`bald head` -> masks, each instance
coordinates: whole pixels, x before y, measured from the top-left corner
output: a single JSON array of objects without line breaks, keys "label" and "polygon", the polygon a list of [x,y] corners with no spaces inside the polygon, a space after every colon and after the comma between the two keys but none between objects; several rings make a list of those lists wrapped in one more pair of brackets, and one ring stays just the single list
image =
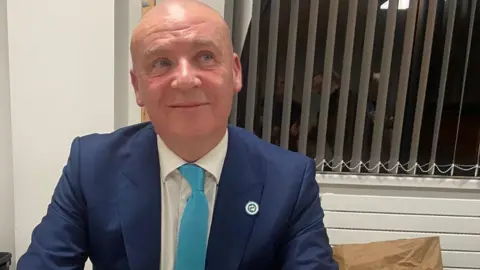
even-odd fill
[{"label": "bald head", "polygon": [[240,58],[233,51],[228,27],[221,15],[211,8],[196,0],[164,0],[144,16],[133,33],[131,49],[133,68],[130,73],[138,105],[145,108],[157,132],[169,148],[186,161],[193,161],[203,156],[215,146],[225,134],[234,96],[242,88],[242,79]]},{"label": "bald head", "polygon": [[174,11],[179,9],[192,10],[199,13],[208,15],[214,17],[217,19],[223,20],[221,15],[214,9],[200,1],[196,0],[164,0],[151,9],[143,18],[147,18],[151,15],[157,12],[163,12]]},{"label": "bald head", "polygon": [[135,58],[139,56],[139,50],[141,50],[142,44],[152,33],[161,31],[164,32],[189,29],[192,25],[200,24],[204,24],[208,23],[215,30],[213,38],[219,39],[218,41],[224,44],[227,50],[234,52],[230,37],[230,31],[224,19],[217,11],[198,0],[164,0],[144,15],[133,32],[131,40],[131,54],[133,58],[133,64],[135,65]]}]

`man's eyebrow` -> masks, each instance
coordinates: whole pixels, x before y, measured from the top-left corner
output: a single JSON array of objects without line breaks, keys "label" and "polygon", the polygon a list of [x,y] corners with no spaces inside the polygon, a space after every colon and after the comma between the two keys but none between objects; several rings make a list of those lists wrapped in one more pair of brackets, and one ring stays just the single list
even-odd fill
[{"label": "man's eyebrow", "polygon": [[156,45],[151,47],[146,50],[145,49],[144,56],[147,57],[148,57],[152,55],[161,54],[165,52],[166,52],[165,45]]},{"label": "man's eyebrow", "polygon": [[194,47],[211,47],[218,48],[218,45],[211,39],[204,38],[201,38],[193,40],[193,43]]},{"label": "man's eyebrow", "polygon": [[[168,52],[168,47],[172,44],[168,42],[168,43],[157,44],[149,48],[144,52],[144,56],[147,57],[153,55],[160,54]],[[209,38],[196,38],[190,42],[194,43],[193,44],[193,47],[196,48],[200,47],[201,48],[209,47],[218,50],[220,50],[219,46],[211,39]]]}]

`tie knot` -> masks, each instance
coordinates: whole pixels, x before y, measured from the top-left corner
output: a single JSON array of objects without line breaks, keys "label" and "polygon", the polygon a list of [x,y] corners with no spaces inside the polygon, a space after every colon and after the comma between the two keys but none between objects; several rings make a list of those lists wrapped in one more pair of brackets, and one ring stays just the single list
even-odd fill
[{"label": "tie knot", "polygon": [[179,171],[182,175],[189,183],[191,187],[192,191],[203,191],[204,189],[204,170],[200,167],[194,164],[189,163],[183,165],[179,167]]}]

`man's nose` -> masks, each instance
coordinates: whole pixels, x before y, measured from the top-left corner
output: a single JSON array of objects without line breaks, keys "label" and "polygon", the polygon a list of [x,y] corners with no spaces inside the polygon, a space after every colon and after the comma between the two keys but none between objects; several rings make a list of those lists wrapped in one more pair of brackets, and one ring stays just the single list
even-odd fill
[{"label": "man's nose", "polygon": [[200,80],[197,76],[195,67],[187,60],[185,59],[181,59],[178,64],[177,69],[176,76],[172,83],[172,88],[183,89],[189,89],[197,87],[201,84]]}]

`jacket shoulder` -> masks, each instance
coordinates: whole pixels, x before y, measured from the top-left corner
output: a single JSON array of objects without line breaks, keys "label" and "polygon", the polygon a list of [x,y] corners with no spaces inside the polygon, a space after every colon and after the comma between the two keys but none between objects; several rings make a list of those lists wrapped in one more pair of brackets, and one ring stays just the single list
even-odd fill
[{"label": "jacket shoulder", "polygon": [[115,149],[119,150],[122,146],[126,145],[129,141],[143,132],[149,129],[153,129],[152,123],[147,122],[123,127],[112,132],[108,133],[94,133],[82,136],[77,137],[76,139],[82,151],[82,154],[86,154],[90,151],[98,152],[102,150]]},{"label": "jacket shoulder", "polygon": [[143,123],[124,127],[109,133],[94,133],[78,137],[72,142],[69,161],[79,167],[82,171],[82,173],[98,171],[92,168],[109,168],[112,164],[115,165],[119,158],[124,155],[125,150],[129,149],[129,145],[138,137],[150,132],[154,132],[153,127],[150,123]]}]

